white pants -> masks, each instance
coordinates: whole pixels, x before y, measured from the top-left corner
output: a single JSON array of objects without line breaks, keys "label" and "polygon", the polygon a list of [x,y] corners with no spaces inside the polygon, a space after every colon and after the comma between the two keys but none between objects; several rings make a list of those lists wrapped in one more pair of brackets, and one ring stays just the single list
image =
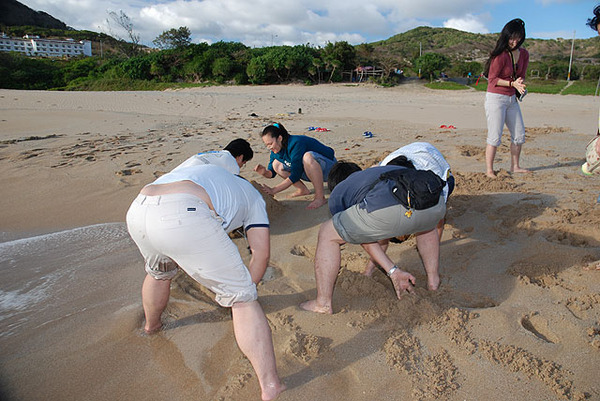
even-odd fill
[{"label": "white pants", "polygon": [[519,104],[515,96],[510,96],[488,92],[486,92],[485,109],[488,129],[487,144],[497,147],[501,144],[501,137],[505,123],[511,135],[511,142],[516,145],[522,145],[525,141],[525,128]]},{"label": "white pants", "polygon": [[217,302],[221,305],[228,307],[237,302],[249,302],[257,299],[257,292],[248,270],[244,264],[237,248],[222,227],[220,219],[199,197],[188,194],[170,194],[157,196],[138,195],[127,212],[127,224],[129,233],[144,257],[146,272],[156,279],[172,279],[179,267],[195,280],[215,293]]}]

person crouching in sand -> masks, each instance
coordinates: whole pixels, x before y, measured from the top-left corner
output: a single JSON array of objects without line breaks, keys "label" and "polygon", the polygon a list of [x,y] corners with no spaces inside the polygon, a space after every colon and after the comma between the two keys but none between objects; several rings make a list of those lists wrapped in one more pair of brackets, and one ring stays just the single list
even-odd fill
[{"label": "person crouching in sand", "polygon": [[436,290],[439,285],[439,242],[437,224],[444,217],[446,210],[445,200],[442,194],[443,181],[432,172],[420,172],[424,174],[431,174],[431,179],[436,180],[438,191],[433,200],[425,209],[405,207],[394,194],[395,180],[382,178],[390,175],[405,174],[410,178],[412,172],[419,171],[399,166],[375,166],[362,171],[356,163],[338,162],[331,170],[328,180],[329,189],[332,191],[328,202],[333,217],[321,225],[319,232],[315,260],[315,276],[317,291],[317,298],[303,303],[299,306],[308,311],[333,314],[332,299],[335,282],[340,268],[341,256],[341,247],[344,243],[361,244],[372,260],[383,269],[391,280],[397,297],[400,299],[403,294],[412,292],[416,281],[414,276],[398,268],[385,252],[379,241],[408,234],[416,234],[417,246],[426,270],[429,290]]},{"label": "person crouching in sand", "polygon": [[323,144],[314,138],[303,135],[290,135],[281,123],[276,123],[266,127],[260,134],[265,145],[270,151],[270,161],[267,167],[259,164],[253,170],[267,178],[272,178],[278,175],[285,179],[281,183],[274,187],[262,185],[262,189],[269,195],[274,195],[292,186],[297,189],[290,197],[309,195],[310,191],[302,181],[311,181],[314,187],[314,200],[308,205],[306,209],[316,209],[328,203],[324,196],[324,182],[327,178],[329,171],[336,161],[333,149]]},{"label": "person crouching in sand", "polygon": [[[168,173],[143,188],[128,210],[127,217],[127,228],[145,260],[146,275],[142,288],[142,302],[146,320],[145,331],[150,335],[162,329],[161,316],[169,300],[171,280],[180,268],[196,281],[216,294],[216,300],[222,307],[231,307],[235,339],[240,349],[252,364],[260,384],[262,400],[273,400],[287,388],[278,377],[271,332],[267,319],[257,299],[256,285],[264,275],[270,255],[270,242],[269,223],[263,198],[250,182],[216,165],[205,164],[179,168]],[[238,227],[243,227],[246,231],[252,256],[248,269],[244,264],[236,246],[227,234]]]},{"label": "person crouching in sand", "polygon": [[[455,186],[455,179],[450,169],[450,166],[442,154],[436,147],[429,143],[425,142],[413,142],[392,152],[379,163],[380,166],[391,165],[397,165],[422,170],[430,170],[443,180],[445,183],[442,193],[447,205],[448,198],[453,191]],[[371,276],[376,267],[376,264],[371,258],[365,269],[363,274],[367,276]],[[441,243],[445,222],[445,216],[437,224],[438,237]],[[386,239],[379,242],[383,249],[387,250],[390,240]],[[405,240],[408,236],[406,235],[401,237]],[[402,240],[398,241],[397,238],[395,242],[402,242]]]}]

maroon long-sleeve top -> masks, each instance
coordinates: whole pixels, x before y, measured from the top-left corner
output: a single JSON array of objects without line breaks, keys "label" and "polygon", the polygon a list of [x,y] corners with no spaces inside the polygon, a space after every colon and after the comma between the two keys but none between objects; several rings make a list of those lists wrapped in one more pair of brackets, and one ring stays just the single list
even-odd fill
[{"label": "maroon long-sleeve top", "polygon": [[[500,86],[496,86],[499,79],[510,81],[514,80],[513,75],[513,67],[511,57],[508,51],[506,51],[492,59],[488,75],[488,84],[487,91],[490,92],[510,96],[514,95],[516,90],[512,87]],[[520,55],[517,63],[516,76],[525,79],[529,60],[529,55],[528,51],[522,48],[519,48]]]}]

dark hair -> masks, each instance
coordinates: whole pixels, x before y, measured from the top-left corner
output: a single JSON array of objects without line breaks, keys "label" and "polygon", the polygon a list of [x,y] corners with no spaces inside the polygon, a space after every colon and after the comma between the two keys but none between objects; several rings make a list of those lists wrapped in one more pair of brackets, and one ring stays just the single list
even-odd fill
[{"label": "dark hair", "polygon": [[263,129],[261,134],[261,138],[268,134],[270,136],[273,138],[282,137],[282,147],[287,148],[288,139],[290,135],[283,125],[279,123],[275,123],[270,125]]},{"label": "dark hair", "polygon": [[525,22],[521,19],[517,18],[510,21],[504,26],[496,43],[495,47],[490,54],[484,69],[484,75],[488,76],[491,61],[496,57],[501,54],[509,48],[509,39],[516,37],[521,37],[516,47],[519,48],[523,43],[526,37],[525,28]]},{"label": "dark hair", "polygon": [[413,163],[406,156],[402,155],[401,155],[397,157],[388,162],[387,165],[391,165],[400,166],[408,168],[415,169],[415,167]]},{"label": "dark hair", "polygon": [[600,23],[600,4],[599,4],[597,5],[596,5],[593,11],[594,17],[587,20],[587,24],[592,30],[597,31],[598,24]]},{"label": "dark hair", "polygon": [[243,155],[243,161],[245,162],[250,161],[253,157],[253,151],[249,143],[243,139],[239,138],[230,142],[224,149],[225,150],[229,151],[231,155],[235,158],[240,155]]},{"label": "dark hair", "polygon": [[341,182],[353,173],[362,170],[357,164],[352,162],[338,161],[332,167],[328,175],[327,184],[330,192]]}]

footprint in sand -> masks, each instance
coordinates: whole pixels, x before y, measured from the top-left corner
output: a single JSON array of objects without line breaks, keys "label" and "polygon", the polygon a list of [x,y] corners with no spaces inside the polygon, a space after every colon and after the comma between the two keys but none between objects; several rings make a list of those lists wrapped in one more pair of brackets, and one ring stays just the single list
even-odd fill
[{"label": "footprint in sand", "polygon": [[284,343],[284,353],[292,355],[304,362],[308,362],[319,357],[330,350],[330,347],[333,342],[332,339],[305,333],[300,326],[296,324],[292,315],[280,313],[276,313],[274,318],[269,318],[269,321],[272,326],[274,331],[283,331],[289,333]]},{"label": "footprint in sand", "polygon": [[267,266],[265,272],[261,281],[266,282],[274,280],[280,277],[283,275],[281,269],[271,264],[271,265]]},{"label": "footprint in sand", "polygon": [[141,169],[125,169],[121,170],[114,173],[118,176],[128,176],[139,173],[143,173]]},{"label": "footprint in sand", "polygon": [[546,342],[554,344],[561,342],[557,335],[553,333],[549,327],[548,321],[536,312],[526,315],[521,318],[521,323],[522,327],[540,339]]},{"label": "footprint in sand", "polygon": [[329,350],[332,343],[332,339],[327,338],[304,333],[297,329],[288,339],[285,346],[285,352],[290,354],[299,359],[305,362],[308,362],[321,356],[321,355]]},{"label": "footprint in sand", "polygon": [[315,255],[315,248],[313,247],[309,247],[302,245],[295,245],[290,251],[291,254],[297,256],[301,256],[306,257],[312,260],[314,259]]},{"label": "footprint in sand", "polygon": [[590,327],[587,329],[587,333],[589,340],[591,346],[598,350],[600,350],[600,328],[596,327]]}]

